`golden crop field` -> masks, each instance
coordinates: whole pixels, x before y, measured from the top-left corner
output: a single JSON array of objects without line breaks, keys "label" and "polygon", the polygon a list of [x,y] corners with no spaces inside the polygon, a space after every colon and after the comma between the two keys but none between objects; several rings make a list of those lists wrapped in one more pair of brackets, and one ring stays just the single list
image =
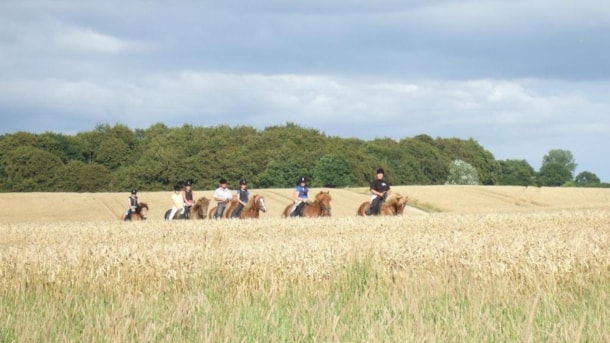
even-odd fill
[{"label": "golden crop field", "polygon": [[[280,218],[280,213],[289,202],[291,190],[278,189],[256,191],[264,195],[270,210],[254,220],[163,221],[163,214],[171,205],[170,192],[140,192],[139,197],[150,205],[149,219],[143,222],[122,222],[117,220],[126,207],[128,194],[104,193],[83,194],[49,193],[0,194],[0,342],[47,341],[79,341],[328,342],[456,342],[513,341],[610,342],[610,246],[610,189],[460,186],[396,186],[392,192],[409,196],[411,206],[402,217],[356,217],[356,208],[369,197],[365,188],[332,190],[332,218]],[[211,198],[212,191],[202,190],[195,195]]]}]

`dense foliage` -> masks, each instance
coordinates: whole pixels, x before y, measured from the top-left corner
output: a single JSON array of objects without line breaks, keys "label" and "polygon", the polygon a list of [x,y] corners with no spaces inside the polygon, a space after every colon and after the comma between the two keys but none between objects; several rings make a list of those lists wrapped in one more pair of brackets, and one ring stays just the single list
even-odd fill
[{"label": "dense foliage", "polygon": [[174,184],[193,179],[198,189],[214,189],[220,178],[225,178],[235,187],[239,179],[244,178],[255,188],[280,188],[293,187],[299,175],[311,178],[311,186],[328,187],[366,187],[374,177],[374,171],[380,167],[385,168],[388,181],[392,184],[440,185],[450,181],[452,162],[458,160],[464,162],[480,184],[555,185],[598,186],[600,181],[593,173],[587,172],[574,182],[572,178],[575,164],[571,153],[559,150],[550,152],[545,158],[544,168],[538,176],[526,161],[496,161],[493,155],[472,139],[438,138],[422,135],[397,141],[389,138],[380,138],[368,141],[352,138],[330,137],[316,130],[289,123],[260,130],[245,126],[194,127],[190,125],[174,128],[158,123],[146,129],[132,130],[123,125],[97,125],[94,130],[71,135],[52,133],[35,134],[20,132],[0,136],[0,192],[38,191],[66,191],[75,192],[126,191],[132,188],[151,191],[172,189]]}]

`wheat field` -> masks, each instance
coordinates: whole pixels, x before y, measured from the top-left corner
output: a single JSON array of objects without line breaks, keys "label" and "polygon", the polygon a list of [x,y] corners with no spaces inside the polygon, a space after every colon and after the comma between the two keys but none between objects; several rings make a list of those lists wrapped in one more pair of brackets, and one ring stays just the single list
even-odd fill
[{"label": "wheat field", "polygon": [[[357,206],[369,198],[365,188],[332,190],[332,218],[280,218],[280,213],[289,202],[291,190],[278,189],[257,191],[265,196],[269,210],[256,220],[162,221],[163,213],[171,205],[170,192],[140,192],[140,198],[151,206],[147,222],[120,222],[118,218],[126,206],[128,194],[21,193],[0,195],[0,342],[57,341],[121,342],[125,341],[270,342],[460,342],[505,341],[610,342],[610,271],[610,189],[460,186],[397,186],[392,191],[409,196],[410,206],[402,217],[356,217]],[[197,196],[211,197],[212,191],[197,191]]]}]

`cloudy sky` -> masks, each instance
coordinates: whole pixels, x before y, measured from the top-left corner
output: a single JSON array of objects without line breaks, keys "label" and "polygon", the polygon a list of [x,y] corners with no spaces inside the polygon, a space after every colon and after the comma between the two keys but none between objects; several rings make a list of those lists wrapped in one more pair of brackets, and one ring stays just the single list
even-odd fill
[{"label": "cloudy sky", "polygon": [[261,129],[290,122],[334,136],[368,139],[388,137],[398,139],[424,134],[434,137],[475,139],[498,159],[525,159],[538,171],[544,155],[553,149],[571,150],[578,166],[576,172],[590,171],[610,183],[610,38],[610,2],[606,0],[350,0],[264,0],[183,1],[123,0],[4,0],[0,2],[0,134],[22,131],[38,133],[49,131],[70,134],[94,129],[96,124],[123,124],[135,130],[161,122],[173,128],[187,123],[195,126],[246,125]]}]

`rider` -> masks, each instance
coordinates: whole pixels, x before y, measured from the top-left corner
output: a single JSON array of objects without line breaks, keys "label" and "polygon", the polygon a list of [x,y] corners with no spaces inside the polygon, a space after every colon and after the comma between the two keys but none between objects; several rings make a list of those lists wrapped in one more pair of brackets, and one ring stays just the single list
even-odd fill
[{"label": "rider", "polygon": [[231,191],[227,187],[227,180],[223,178],[220,181],[220,186],[215,190],[214,195],[214,200],[217,201],[217,207],[216,212],[214,216],[215,219],[220,219],[222,216],[225,209],[226,204],[228,204],[232,199],[232,195]]},{"label": "rider", "polygon": [[369,212],[365,213],[368,215],[379,215],[383,203],[391,193],[390,185],[386,181],[384,178],[385,174],[383,169],[379,168],[377,171],[377,176],[375,180],[370,184],[370,193],[372,194],[370,204]]},{"label": "rider", "polygon": [[129,199],[130,204],[126,212],[125,219],[126,221],[131,220],[131,214],[136,211],[138,204],[138,200],[137,191],[135,188],[131,190],[131,193]]},{"label": "rider", "polygon": [[184,207],[182,209],[182,215],[184,215],[184,217],[188,219],[190,216],[190,212],[191,208],[194,204],[194,194],[191,187],[192,185],[192,181],[188,180],[187,180],[185,184],[185,188],[182,192],[182,198],[184,203]]},{"label": "rider", "polygon": [[174,219],[176,212],[180,209],[184,210],[184,204],[183,197],[181,193],[181,188],[178,184],[174,186],[174,192],[171,197],[173,204],[173,206],[170,213],[168,218],[166,219],[170,220]]},{"label": "rider", "polygon": [[293,217],[297,216],[301,216],[301,211],[306,204],[310,203],[308,196],[309,189],[307,185],[307,179],[304,177],[300,177],[297,182],[297,185],[294,193],[293,194],[293,198],[294,204],[291,210],[290,216]]},{"label": "rider", "polygon": [[231,218],[239,218],[241,214],[249,199],[250,192],[247,187],[247,182],[245,179],[241,179],[240,182],[240,187],[236,192],[237,197],[238,201],[237,207],[235,208],[231,214]]}]

